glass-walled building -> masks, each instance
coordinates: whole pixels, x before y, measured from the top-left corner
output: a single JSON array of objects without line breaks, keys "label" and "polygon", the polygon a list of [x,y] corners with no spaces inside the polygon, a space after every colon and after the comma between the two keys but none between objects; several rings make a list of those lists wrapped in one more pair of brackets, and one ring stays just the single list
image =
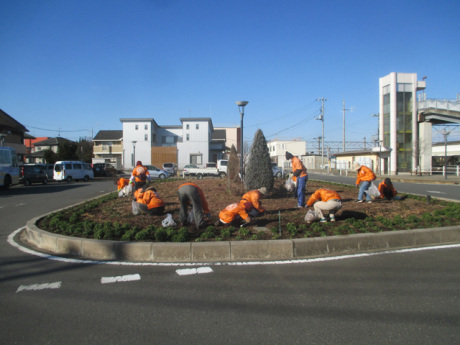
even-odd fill
[{"label": "glass-walled building", "polygon": [[425,89],[425,81],[417,81],[417,73],[396,73],[394,72],[379,79],[380,100],[379,133],[379,139],[388,154],[381,157],[381,163],[384,173],[391,174],[414,172],[420,169],[419,162],[419,127],[417,117],[417,91]]}]

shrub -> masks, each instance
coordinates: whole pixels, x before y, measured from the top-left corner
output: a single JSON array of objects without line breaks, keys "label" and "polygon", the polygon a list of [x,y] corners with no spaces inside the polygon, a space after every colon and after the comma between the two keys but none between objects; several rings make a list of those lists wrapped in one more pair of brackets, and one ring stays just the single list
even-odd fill
[{"label": "shrub", "polygon": [[273,189],[274,182],[273,173],[271,165],[270,155],[268,149],[267,143],[262,131],[259,129],[255,134],[247,165],[245,168],[245,177],[244,182],[246,190],[253,190],[262,187],[266,187],[268,191]]}]

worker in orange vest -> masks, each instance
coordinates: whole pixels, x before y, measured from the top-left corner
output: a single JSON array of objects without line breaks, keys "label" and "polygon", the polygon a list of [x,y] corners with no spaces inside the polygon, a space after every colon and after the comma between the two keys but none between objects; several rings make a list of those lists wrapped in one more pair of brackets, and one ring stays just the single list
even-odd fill
[{"label": "worker in orange vest", "polygon": [[359,192],[357,202],[363,202],[364,193],[366,195],[366,199],[368,203],[372,203],[371,198],[368,192],[370,186],[372,182],[376,177],[375,173],[369,168],[367,166],[361,165],[355,161],[353,169],[357,171],[357,175],[356,184],[357,188],[359,188]]},{"label": "worker in orange vest", "polygon": [[245,223],[240,226],[248,225],[251,221],[251,218],[246,211],[252,207],[250,202],[246,202],[244,205],[240,203],[234,203],[229,205],[219,213],[219,221],[224,224],[228,225],[232,224],[235,225],[239,225],[243,219]]},{"label": "worker in orange vest", "polygon": [[185,183],[180,186],[178,190],[178,197],[181,205],[180,212],[180,221],[182,226],[187,225],[188,207],[191,203],[192,207],[193,217],[196,227],[198,229],[206,225],[203,215],[205,214],[208,219],[210,215],[209,207],[203,192],[196,184],[192,183]]},{"label": "worker in orange vest", "polygon": [[159,195],[154,187],[148,187],[146,188],[140,188],[134,192],[135,199],[136,200],[132,201],[137,203],[140,210],[143,212],[154,215],[160,215],[164,213],[165,206],[163,200],[159,196]]},{"label": "worker in orange vest", "polygon": [[263,215],[265,211],[260,200],[262,198],[266,195],[267,191],[266,187],[261,187],[261,188],[250,191],[244,194],[240,202],[243,206],[248,202],[251,204],[249,211],[248,209],[248,214],[251,216],[255,217]]},{"label": "worker in orange vest", "polygon": [[307,202],[307,207],[313,206],[316,213],[322,215],[320,222],[327,222],[327,221],[324,215],[325,212],[328,212],[331,222],[335,222],[335,214],[338,210],[342,208],[341,198],[339,194],[335,191],[327,189],[322,188],[315,191],[310,197]]},{"label": "worker in orange vest", "polygon": [[137,161],[136,166],[133,170],[130,178],[130,182],[134,184],[133,191],[137,191],[138,189],[143,187],[146,185],[147,181],[150,182],[151,178],[149,172],[147,168],[143,166],[141,161]]},{"label": "worker in orange vest", "polygon": [[380,195],[382,199],[391,200],[401,200],[401,197],[397,196],[397,192],[394,187],[390,178],[386,178],[379,184],[378,188]]},{"label": "worker in orange vest", "polygon": [[293,181],[296,182],[296,186],[295,195],[297,199],[297,207],[301,208],[305,207],[305,189],[308,178],[307,170],[301,160],[297,157],[292,155],[290,152],[286,151],[285,155],[286,159],[291,161],[292,167],[293,177]]}]

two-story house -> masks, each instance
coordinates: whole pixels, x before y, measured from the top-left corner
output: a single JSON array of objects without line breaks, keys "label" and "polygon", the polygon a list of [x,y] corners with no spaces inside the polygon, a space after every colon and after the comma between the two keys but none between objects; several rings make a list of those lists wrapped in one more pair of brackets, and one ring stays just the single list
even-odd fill
[{"label": "two-story house", "polygon": [[11,147],[15,149],[20,161],[24,161],[24,157],[26,154],[26,148],[24,144],[24,139],[25,133],[29,131],[20,123],[1,109],[0,110],[0,146]]},{"label": "two-story house", "polygon": [[100,130],[93,139],[93,163],[109,163],[113,166],[118,170],[122,169],[123,155],[123,130]]}]

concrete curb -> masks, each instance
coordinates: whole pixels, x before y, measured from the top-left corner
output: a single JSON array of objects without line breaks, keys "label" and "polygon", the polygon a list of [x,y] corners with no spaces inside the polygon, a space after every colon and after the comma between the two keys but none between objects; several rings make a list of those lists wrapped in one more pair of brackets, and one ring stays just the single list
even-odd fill
[{"label": "concrete curb", "polygon": [[58,256],[69,256],[92,260],[137,262],[184,263],[277,260],[288,260],[319,256],[350,254],[363,252],[447,244],[460,243],[460,226],[424,229],[394,231],[371,234],[359,234],[342,236],[313,238],[309,239],[237,241],[174,243],[138,242],[128,242],[85,239],[54,234],[40,229],[36,226],[36,222],[44,216],[40,216],[29,221],[20,236],[21,241],[34,248]]}]

